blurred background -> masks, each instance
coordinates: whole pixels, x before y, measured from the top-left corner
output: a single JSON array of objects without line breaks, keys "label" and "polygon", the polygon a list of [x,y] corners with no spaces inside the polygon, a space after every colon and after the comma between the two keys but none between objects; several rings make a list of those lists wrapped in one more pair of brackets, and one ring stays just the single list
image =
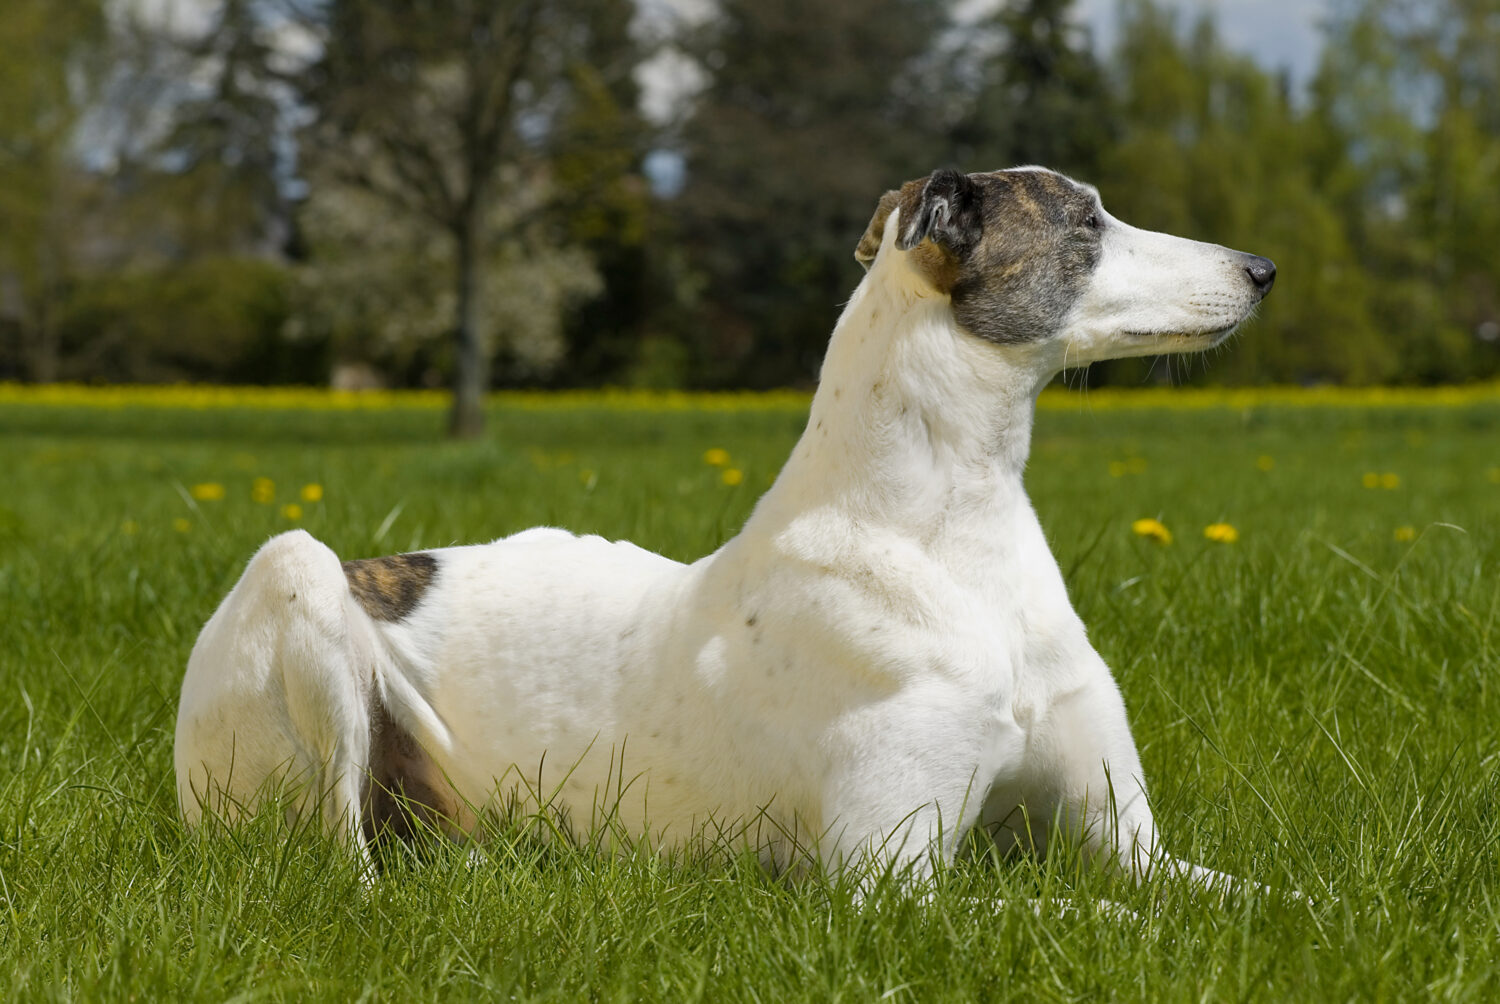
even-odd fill
[{"label": "blurred background", "polygon": [[347,386],[536,386],[761,387],[810,385],[838,310],[861,275],[851,253],[882,191],[947,164],[973,171],[1040,162],[1097,184],[1113,214],[1133,222],[1274,257],[1281,276],[1258,321],[1224,354],[1199,361],[1112,363],[1074,378],[1095,385],[1183,380],[1221,384],[1427,384],[1495,378],[1500,364],[1500,0],[1329,0],[1223,4],[1137,0],[4,0],[0,21],[0,381],[296,383]]}]

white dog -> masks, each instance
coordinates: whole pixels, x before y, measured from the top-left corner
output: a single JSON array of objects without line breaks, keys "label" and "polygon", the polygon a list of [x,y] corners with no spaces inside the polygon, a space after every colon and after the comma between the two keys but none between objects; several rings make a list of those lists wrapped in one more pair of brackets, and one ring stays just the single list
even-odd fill
[{"label": "white dog", "polygon": [[855,254],[869,269],[835,328],[804,436],[741,532],[714,554],[687,566],[627,544],[543,527],[488,544],[348,562],[300,530],[274,538],[259,551],[196,641],[181,694],[175,754],[179,804],[192,825],[208,810],[232,821],[291,781],[294,813],[313,813],[361,846],[384,831],[407,832],[414,816],[453,834],[474,833],[487,811],[549,809],[582,834],[607,819],[609,831],[663,847],[692,840],[708,825],[753,843],[771,863],[907,865],[920,876],[978,824],[1004,844],[1044,847],[1050,828],[1139,877],[1158,867],[1219,887],[1227,876],[1171,858],[1160,845],[1124,706],[1109,669],[1090,645],[1022,485],[1037,394],[1063,366],[1122,356],[1207,349],[1225,339],[1270,289],[1275,266],[1264,258],[1133,228],[1106,214],[1095,190],[1038,167],[971,175],[944,170],[885,195]]}]

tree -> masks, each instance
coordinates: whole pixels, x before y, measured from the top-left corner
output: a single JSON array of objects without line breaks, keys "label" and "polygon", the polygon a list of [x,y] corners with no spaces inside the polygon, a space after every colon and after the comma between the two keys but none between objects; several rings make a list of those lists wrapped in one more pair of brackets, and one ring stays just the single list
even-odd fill
[{"label": "tree", "polygon": [[294,98],[280,65],[287,60],[275,42],[276,14],[261,0],[221,0],[208,26],[187,37],[170,38],[170,49],[180,76],[193,82],[187,90],[164,96],[171,126],[148,152],[156,167],[152,179],[170,211],[183,255],[222,254],[279,255],[286,238],[290,213],[284,193],[289,177],[289,130],[286,124]]},{"label": "tree", "polygon": [[690,336],[701,374],[708,382],[768,385],[811,379],[839,305],[859,277],[851,253],[881,193],[950,160],[944,88],[926,86],[939,32],[948,23],[944,7],[925,0],[723,0],[714,19],[683,46],[711,75],[683,129],[686,185],[672,207],[700,276],[703,290]]},{"label": "tree", "polygon": [[[1203,366],[1216,381],[1375,382],[1390,377],[1397,363],[1390,344],[1380,336],[1369,308],[1370,286],[1345,217],[1324,186],[1318,165],[1337,165],[1345,155],[1291,100],[1283,83],[1243,55],[1225,49],[1210,18],[1200,18],[1184,30],[1170,10],[1145,0],[1122,5],[1121,34],[1109,72],[1118,114],[1118,138],[1101,156],[1097,182],[1111,211],[1130,223],[1244,249],[1273,258],[1280,266],[1277,292],[1261,307],[1260,318],[1233,352]],[[1169,369],[1154,362],[1123,361],[1096,368],[1089,379],[1136,382],[1151,372],[1168,379]],[[1177,362],[1186,370],[1197,364],[1191,356]]]},{"label": "tree", "polygon": [[637,356],[650,305],[654,269],[647,244],[651,231],[651,193],[642,165],[657,132],[643,120],[637,72],[648,49],[633,33],[637,5],[628,1],[596,5],[583,51],[571,70],[573,101],[561,129],[553,177],[560,196],[556,221],[566,243],[586,249],[601,277],[599,295],[577,305],[564,324],[567,347],[566,380],[574,384],[616,379]]},{"label": "tree", "polygon": [[11,0],[0,20],[0,319],[10,313],[18,333],[22,369],[32,380],[51,381],[58,375],[58,306],[78,265],[81,214],[98,191],[82,167],[76,146],[79,126],[94,99],[102,73],[97,57],[106,38],[104,13],[98,0]]},{"label": "tree", "polygon": [[954,130],[960,162],[977,171],[1027,164],[1041,164],[1085,179],[1094,175],[1102,153],[1114,140],[1114,116],[1102,68],[1094,56],[1088,32],[1075,23],[1072,0],[1021,0],[1002,4],[972,28],[966,41],[975,79],[970,106]]},{"label": "tree", "polygon": [[[296,318],[289,332],[294,341],[328,345],[337,361],[367,363],[402,382],[428,383],[450,358],[454,311],[455,243],[445,231],[410,213],[392,212],[388,203],[360,187],[331,183],[315,175],[299,220],[308,260],[295,270],[299,278]],[[561,321],[569,309],[600,292],[601,279],[588,254],[578,245],[560,246],[550,233],[547,215],[528,205],[517,211],[514,201],[498,201],[482,225],[487,237],[476,267],[476,299],[484,304],[486,326],[505,333],[503,348],[514,376],[535,381],[547,377],[566,353]]]},{"label": "tree", "polygon": [[1397,0],[1348,0],[1334,6],[1313,95],[1313,113],[1327,136],[1336,137],[1341,157],[1324,156],[1321,166],[1326,183],[1352,227],[1366,269],[1372,274],[1371,307],[1396,355],[1393,377],[1428,382],[1495,373],[1500,367],[1500,256],[1495,239],[1500,217],[1493,194],[1500,186],[1500,95],[1500,21],[1495,0],[1449,0],[1419,5]]},{"label": "tree", "polygon": [[454,344],[452,434],[474,436],[483,429],[483,393],[488,383],[489,345],[483,271],[487,256],[502,235],[522,233],[534,217],[544,213],[557,193],[552,169],[561,129],[574,97],[574,71],[591,35],[591,13],[619,7],[625,0],[596,0],[594,4],[559,0],[327,0],[321,57],[308,73],[306,95],[315,118],[304,139],[313,184],[335,182],[373,195],[385,208],[443,236],[450,246]]}]

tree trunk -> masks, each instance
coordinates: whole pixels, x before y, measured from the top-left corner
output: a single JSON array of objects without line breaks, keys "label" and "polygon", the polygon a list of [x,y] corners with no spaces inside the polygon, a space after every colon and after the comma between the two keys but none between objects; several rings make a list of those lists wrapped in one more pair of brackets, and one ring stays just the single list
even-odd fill
[{"label": "tree trunk", "polygon": [[453,382],[454,395],[448,433],[455,438],[475,438],[483,433],[485,418],[483,404],[488,382],[488,360],[484,345],[481,321],[480,282],[481,256],[479,252],[477,211],[470,211],[455,232],[457,247],[457,316]]}]

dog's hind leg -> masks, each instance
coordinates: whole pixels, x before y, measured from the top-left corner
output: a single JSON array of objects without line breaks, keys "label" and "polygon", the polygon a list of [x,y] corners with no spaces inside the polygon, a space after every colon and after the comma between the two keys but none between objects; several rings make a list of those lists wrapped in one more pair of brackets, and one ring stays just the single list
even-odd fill
[{"label": "dog's hind leg", "polygon": [[230,822],[254,812],[267,798],[281,798],[290,818],[316,817],[328,832],[352,840],[362,855],[366,853],[360,836],[362,792],[366,782],[371,727],[372,645],[368,627],[354,605],[337,555],[303,531],[291,531],[271,540],[253,557],[242,576],[200,634],[190,658],[182,690],[176,731],[175,760],[179,804],[189,825],[197,825],[206,813]]}]

